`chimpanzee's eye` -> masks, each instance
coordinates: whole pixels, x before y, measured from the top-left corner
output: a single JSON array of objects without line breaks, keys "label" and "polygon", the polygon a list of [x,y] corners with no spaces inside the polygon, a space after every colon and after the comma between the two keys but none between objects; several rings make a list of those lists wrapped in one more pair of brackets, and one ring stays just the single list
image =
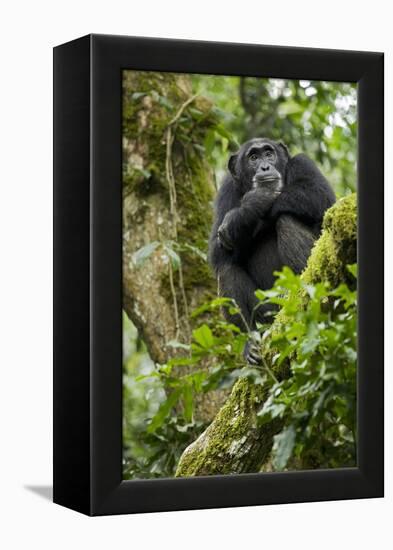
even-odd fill
[{"label": "chimpanzee's eye", "polygon": [[255,161],[258,159],[258,155],[256,153],[252,153],[249,157],[250,160],[254,162]]},{"label": "chimpanzee's eye", "polygon": [[269,159],[273,158],[274,154],[273,156],[273,151],[269,150],[267,150],[266,149],[265,154],[264,156]]}]

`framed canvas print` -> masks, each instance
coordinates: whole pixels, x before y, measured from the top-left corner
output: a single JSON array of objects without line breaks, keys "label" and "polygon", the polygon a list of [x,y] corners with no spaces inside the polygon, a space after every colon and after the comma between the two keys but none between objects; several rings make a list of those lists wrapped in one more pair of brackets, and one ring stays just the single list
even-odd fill
[{"label": "framed canvas print", "polygon": [[383,54],[375,53],[90,35],[54,48],[54,502],[90,515],[96,515],[374,497],[383,496]]}]

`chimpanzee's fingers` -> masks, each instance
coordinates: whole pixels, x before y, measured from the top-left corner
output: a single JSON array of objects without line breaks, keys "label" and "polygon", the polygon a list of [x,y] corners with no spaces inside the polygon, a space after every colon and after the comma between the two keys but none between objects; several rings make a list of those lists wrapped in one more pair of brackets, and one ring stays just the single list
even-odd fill
[{"label": "chimpanzee's fingers", "polygon": [[253,346],[250,350],[249,353],[250,358],[252,359],[255,364],[261,364],[261,356],[258,348]]},{"label": "chimpanzee's fingers", "polygon": [[261,358],[258,343],[254,342],[250,339],[246,344],[244,351],[244,356],[246,360],[249,364],[257,366],[261,364]]},{"label": "chimpanzee's fingers", "polygon": [[227,232],[225,226],[220,226],[220,227],[217,234],[219,242],[223,245],[222,246],[228,250],[232,250],[233,247],[231,242],[229,238],[228,237]]}]

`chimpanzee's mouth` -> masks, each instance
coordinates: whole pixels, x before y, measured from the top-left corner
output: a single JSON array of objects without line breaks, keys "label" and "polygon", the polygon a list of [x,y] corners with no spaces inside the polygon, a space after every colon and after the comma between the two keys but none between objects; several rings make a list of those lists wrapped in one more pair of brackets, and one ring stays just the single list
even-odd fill
[{"label": "chimpanzee's mouth", "polygon": [[281,182],[282,184],[281,178],[278,178],[274,176],[265,176],[267,177],[260,178],[254,177],[252,182],[254,188],[266,186],[264,185],[274,183],[277,184],[277,188],[281,188]]}]

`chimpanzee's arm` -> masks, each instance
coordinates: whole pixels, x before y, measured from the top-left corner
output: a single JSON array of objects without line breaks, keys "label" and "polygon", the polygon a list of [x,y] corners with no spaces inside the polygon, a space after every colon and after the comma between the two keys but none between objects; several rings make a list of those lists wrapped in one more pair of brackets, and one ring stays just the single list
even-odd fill
[{"label": "chimpanzee's arm", "polygon": [[239,210],[241,203],[242,195],[237,189],[231,178],[227,178],[221,187],[216,200],[215,209],[215,218],[209,241],[209,261],[213,268],[218,279],[219,293],[221,296],[228,297],[234,300],[242,312],[242,316],[238,315],[232,316],[226,312],[227,319],[234,323],[245,331],[249,328],[253,328],[253,311],[257,303],[255,296],[256,285],[246,271],[237,262],[237,256],[231,251],[223,247],[218,239],[218,230],[228,212]]},{"label": "chimpanzee's arm", "polygon": [[264,225],[269,225],[269,221],[265,217],[279,194],[271,190],[262,188],[257,189],[247,192],[242,198],[239,206],[228,211],[225,216],[217,231],[218,239],[222,246],[228,250],[233,250],[246,245],[251,241],[257,232],[260,233]]},{"label": "chimpanzee's arm", "polygon": [[237,189],[231,177],[228,175],[220,188],[215,201],[215,209],[214,220],[209,239],[209,262],[217,273],[218,266],[230,259],[230,254],[220,243],[218,239],[218,230],[221,225],[226,214],[231,210],[239,206],[241,201],[241,194]]},{"label": "chimpanzee's arm", "polygon": [[312,226],[321,224],[325,211],[335,203],[335,196],[333,191],[328,182],[311,159],[302,153],[289,160],[286,173],[286,182],[280,195],[274,203],[270,212],[270,217],[276,220],[282,214],[290,214],[303,221],[308,225]]}]

